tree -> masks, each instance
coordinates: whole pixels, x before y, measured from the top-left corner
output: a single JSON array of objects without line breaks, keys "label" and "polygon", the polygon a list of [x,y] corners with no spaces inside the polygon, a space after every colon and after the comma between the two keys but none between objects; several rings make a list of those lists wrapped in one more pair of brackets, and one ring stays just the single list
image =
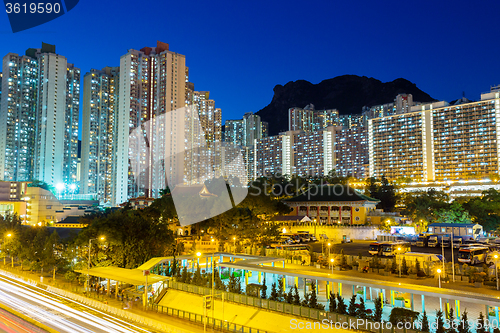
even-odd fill
[{"label": "tree", "polygon": [[454,328],[455,321],[454,312],[452,307],[451,306],[448,314],[449,324],[450,322],[449,327],[446,331],[446,333],[457,333],[457,331],[455,327]]},{"label": "tree", "polygon": [[373,320],[379,322],[383,321],[382,320],[383,309],[383,305],[381,297],[380,296],[375,299],[375,307],[373,316]]},{"label": "tree", "polygon": [[461,333],[470,333],[470,329],[468,319],[467,311],[465,310],[462,314],[462,318],[458,327],[458,332]]},{"label": "tree", "polygon": [[420,263],[418,259],[416,259],[415,267],[416,273],[417,274],[421,271],[421,267]]},{"label": "tree", "polygon": [[308,306],[311,308],[315,309],[319,308],[319,305],[317,300],[316,289],[316,284],[313,280],[311,283],[311,289],[309,297],[309,302]]},{"label": "tree", "polygon": [[332,312],[336,312],[337,308],[337,303],[335,294],[331,291],[330,290],[329,299],[329,311]]},{"label": "tree", "polygon": [[403,257],[401,264],[401,266],[402,274],[407,275],[408,273],[408,268],[407,263],[405,258]]},{"label": "tree", "polygon": [[356,316],[363,319],[367,318],[366,308],[365,304],[364,299],[362,296],[360,299],[360,303],[356,311]]},{"label": "tree", "polygon": [[293,302],[294,305],[300,305],[300,297],[298,291],[297,285],[294,285],[294,289]]},{"label": "tree", "polygon": [[285,299],[286,303],[291,304],[293,303],[293,288],[290,288],[287,294],[286,293],[286,297]]},{"label": "tree", "polygon": [[422,314],[421,325],[421,331],[424,332],[430,332],[430,327],[427,315],[425,309]]},{"label": "tree", "polygon": [[439,223],[464,223],[471,224],[471,217],[468,211],[465,210],[461,204],[456,201],[454,201],[448,209],[442,209],[436,213],[437,217],[436,221]]},{"label": "tree", "polygon": [[435,212],[448,207],[449,197],[444,191],[437,191],[434,189],[430,189],[427,191],[421,191],[406,193],[403,198],[402,202],[405,208],[404,207],[403,213],[411,217],[415,224],[416,232],[422,232],[426,231],[427,223],[435,219]]},{"label": "tree", "polygon": [[273,301],[277,301],[278,299],[278,294],[276,288],[276,284],[274,281],[271,288],[270,300]]},{"label": "tree", "polygon": [[285,296],[284,283],[283,279],[280,277],[278,281],[278,288],[277,295],[278,293],[277,300],[279,301],[283,301]]},{"label": "tree", "polygon": [[340,314],[347,314],[347,307],[344,300],[342,296],[341,297],[339,293],[337,295],[337,312]]},{"label": "tree", "polygon": [[444,323],[443,316],[443,312],[440,310],[439,309],[436,313],[436,329],[435,333],[445,333]]},{"label": "tree", "polygon": [[304,301],[303,299],[301,305],[305,307],[308,307],[309,305],[310,299],[310,295],[307,293],[305,293],[304,296]]},{"label": "tree", "polygon": [[349,304],[348,311],[347,311],[349,316],[355,316],[356,314],[356,294],[353,294],[351,298]]},{"label": "tree", "polygon": [[202,284],[202,278],[201,274],[200,267],[201,266],[197,265],[197,268],[193,276],[192,283],[193,284],[199,286],[203,285]]},{"label": "tree", "polygon": [[[484,316],[483,316],[482,312],[480,312],[476,325],[476,333],[487,333],[488,331],[485,325],[486,325]],[[441,333],[443,332],[438,332]]]},{"label": "tree", "polygon": [[263,285],[262,283],[261,293],[261,297],[262,299],[266,299],[267,297],[267,292],[266,279],[264,274]]}]

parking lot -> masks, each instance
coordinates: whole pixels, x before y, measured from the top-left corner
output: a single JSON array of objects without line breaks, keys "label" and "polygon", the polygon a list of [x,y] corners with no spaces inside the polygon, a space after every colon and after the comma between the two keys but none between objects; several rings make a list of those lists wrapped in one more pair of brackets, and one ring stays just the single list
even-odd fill
[{"label": "parking lot", "polygon": [[[366,241],[356,240],[350,243],[340,244],[335,244],[331,245],[331,253],[339,253],[343,248],[344,254],[349,255],[354,255],[371,256],[368,252],[369,244],[375,241]],[[442,250],[441,247],[433,248],[423,247],[419,247],[412,245],[411,248],[411,252],[429,253],[438,254],[442,254]],[[314,252],[321,253],[323,248],[326,254],[328,250],[327,242],[324,243],[320,242],[309,243]],[[452,259],[451,248],[445,248],[445,258],[449,263]],[[455,262],[457,263],[458,253],[458,249],[454,249]]]}]

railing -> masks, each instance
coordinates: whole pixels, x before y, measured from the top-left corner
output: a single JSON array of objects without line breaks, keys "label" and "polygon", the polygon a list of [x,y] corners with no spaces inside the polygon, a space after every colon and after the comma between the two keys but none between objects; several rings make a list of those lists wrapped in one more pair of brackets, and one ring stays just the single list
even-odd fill
[{"label": "railing", "polygon": [[[383,325],[380,323],[367,320],[358,321],[359,318],[307,307],[255,297],[227,292],[220,292],[217,298],[224,297],[224,301],[234,302],[234,303],[257,307],[262,309],[300,317],[316,322],[327,323],[329,328],[348,329],[354,325],[355,330],[362,330],[374,333],[416,333],[417,331],[404,328],[403,324],[401,330],[392,325]],[[212,320],[211,317],[208,321],[207,326],[223,329],[232,332],[266,332],[264,331],[230,323],[218,319]],[[203,315],[191,313],[185,311],[173,309],[166,307],[159,306],[155,309],[159,312],[201,323],[203,323]],[[207,295],[211,293],[211,288],[197,286],[173,281],[169,281],[169,288],[202,295]]]},{"label": "railing", "polygon": [[258,333],[267,333],[267,331],[262,330],[228,322],[217,319],[186,311],[168,307],[160,305],[155,304],[151,307],[158,312],[166,315],[173,316],[193,322],[201,324],[206,324],[208,328],[211,328],[231,332]]}]

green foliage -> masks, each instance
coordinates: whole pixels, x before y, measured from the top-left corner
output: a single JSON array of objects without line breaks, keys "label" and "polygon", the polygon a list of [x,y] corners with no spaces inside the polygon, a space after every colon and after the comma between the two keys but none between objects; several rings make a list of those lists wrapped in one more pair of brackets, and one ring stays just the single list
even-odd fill
[{"label": "green foliage", "polygon": [[300,305],[301,301],[300,303],[300,297],[298,291],[298,289],[296,285],[294,285],[294,289],[293,300],[292,304],[295,305]]},{"label": "green foliage", "polygon": [[457,328],[458,332],[459,333],[470,333],[470,329],[468,321],[468,315],[466,309],[462,314],[460,323],[459,324]]},{"label": "green foliage", "polygon": [[286,303],[291,304],[293,303],[293,288],[290,288],[287,294],[286,295],[285,299]]},{"label": "green foliage", "polygon": [[278,299],[278,293],[276,288],[276,284],[274,281],[271,288],[271,292],[269,300],[270,299],[272,301],[277,301]]},{"label": "green foliage", "polygon": [[375,299],[375,307],[373,315],[373,320],[379,322],[383,321],[382,320],[383,309],[383,305],[381,297],[380,296]]},{"label": "green foliage", "polygon": [[310,296],[307,292],[304,296],[304,301],[303,299],[301,305],[305,307],[308,307],[309,305],[310,300]]},{"label": "green foliage", "polygon": [[237,277],[233,274],[231,274],[229,279],[228,286],[228,291],[233,293],[242,294],[242,290],[240,277]]},{"label": "green foliage", "polygon": [[330,290],[329,299],[329,311],[332,312],[336,312],[337,310],[337,304],[336,295],[331,291]]},{"label": "green foliage", "polygon": [[277,299],[279,301],[283,301],[285,296],[285,289],[282,277],[280,276],[278,280],[278,284]]},{"label": "green foliage", "polygon": [[408,275],[408,266],[405,258],[403,257],[402,261],[401,262],[401,266],[402,274],[407,275]]},{"label": "green foliage", "polygon": [[340,314],[347,314],[347,307],[344,300],[342,296],[341,297],[339,293],[337,295],[337,312]]},{"label": "green foliage", "polygon": [[448,315],[448,319],[450,324],[448,328],[446,329],[446,333],[458,333],[457,330],[454,326],[455,322],[454,311],[452,307],[451,306]]},{"label": "green foliage", "polygon": [[425,309],[424,312],[422,314],[421,325],[421,329],[419,329],[423,332],[430,332],[430,327],[427,315]]},{"label": "green foliage", "polygon": [[444,322],[443,316],[443,312],[440,310],[439,309],[436,313],[436,328],[435,333],[445,333]]},{"label": "green foliage", "polygon": [[420,271],[421,273],[421,267],[420,263],[418,259],[416,259],[415,268],[417,275]]},{"label": "green foliage", "polygon": [[421,232],[426,231],[427,223],[435,219],[435,212],[439,211],[439,210],[448,208],[449,196],[444,192],[433,189],[429,189],[428,191],[409,192],[404,195],[402,202],[404,206],[403,214],[410,216],[415,223],[416,231]]},{"label": "green foliage", "polygon": [[[476,333],[487,333],[488,331],[485,327],[485,318],[481,311],[480,313],[476,323]],[[440,333],[444,333],[442,332],[437,332]]]},{"label": "green foliage", "polygon": [[392,273],[394,273],[398,272],[398,267],[395,256],[392,261],[391,270]]},{"label": "green foliage", "polygon": [[402,322],[404,323],[409,322],[413,322],[418,319],[419,315],[419,313],[406,308],[394,307],[391,311],[390,315],[389,320],[393,325],[397,325],[397,323]]},{"label": "green foliage", "polygon": [[376,207],[382,209],[386,212],[393,212],[398,199],[395,186],[389,182],[385,176],[382,176],[380,181],[372,177],[367,179],[366,194],[373,198],[379,199],[380,203]]},{"label": "green foliage", "polygon": [[349,304],[348,311],[347,311],[349,316],[355,316],[356,314],[356,294],[353,294],[351,298]]},{"label": "green foliage", "polygon": [[361,296],[359,305],[356,311],[356,316],[359,318],[365,319],[368,318],[367,313],[366,307],[365,304],[363,296],[362,298]]},{"label": "green foliage", "polygon": [[267,288],[265,275],[264,277],[261,290],[261,297],[262,299],[266,299],[267,297]]},{"label": "green foliage", "polygon": [[70,282],[71,282],[75,281],[77,277],[75,273],[72,271],[67,271],[65,274],[65,279]]},{"label": "green foliage", "polygon": [[436,217],[436,221],[440,223],[471,223],[471,217],[468,211],[463,208],[461,204],[456,201],[454,201],[448,209],[442,209],[437,212]]},{"label": "green foliage", "polygon": [[316,283],[313,281],[312,280],[311,286],[311,290],[309,294],[309,301],[308,305],[310,308],[317,309],[321,309],[322,307],[322,305],[318,303],[316,292]]}]

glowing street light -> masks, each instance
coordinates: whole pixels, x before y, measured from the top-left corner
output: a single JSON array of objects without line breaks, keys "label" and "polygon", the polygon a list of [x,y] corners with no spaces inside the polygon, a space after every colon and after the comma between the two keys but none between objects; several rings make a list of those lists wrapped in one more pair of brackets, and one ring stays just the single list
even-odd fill
[{"label": "glowing street light", "polygon": [[334,260],[334,258],[331,258],[330,260],[331,264],[332,274],[333,274]]},{"label": "glowing street light", "polygon": [[438,268],[437,270],[439,281],[439,288],[441,288],[441,274],[442,270]]},{"label": "glowing street light", "polygon": [[90,293],[89,278],[89,274],[91,258],[91,244],[92,240],[97,240],[104,241],[106,237],[102,236],[98,238],[90,238],[89,241],[88,258],[87,276],[87,289]]}]

